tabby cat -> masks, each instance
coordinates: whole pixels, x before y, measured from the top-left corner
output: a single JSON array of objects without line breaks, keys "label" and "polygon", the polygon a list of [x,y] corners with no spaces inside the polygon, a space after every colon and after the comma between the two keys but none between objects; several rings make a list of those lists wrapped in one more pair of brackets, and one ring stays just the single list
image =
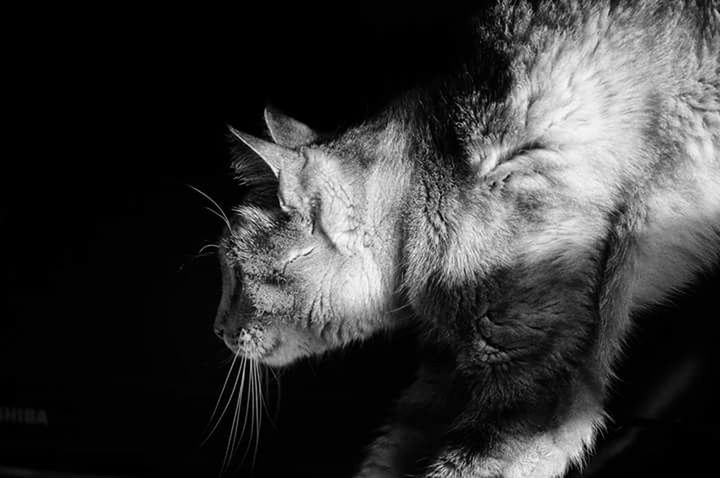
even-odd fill
[{"label": "tabby cat", "polygon": [[359,468],[357,477],[558,477],[584,458],[604,420],[603,404],[634,312],[689,285],[698,272],[717,263],[720,252],[720,13],[717,0],[568,1],[544,2],[501,0],[469,21],[472,42],[446,74],[395,99],[381,112],[336,134],[324,135],[268,106],[264,114],[271,141],[233,130],[234,135],[252,151],[233,162],[239,178],[252,189],[235,211],[220,247],[224,289],[215,327],[233,353],[273,368],[411,323],[418,329],[424,359],[416,381],[397,402],[396,414]]}]

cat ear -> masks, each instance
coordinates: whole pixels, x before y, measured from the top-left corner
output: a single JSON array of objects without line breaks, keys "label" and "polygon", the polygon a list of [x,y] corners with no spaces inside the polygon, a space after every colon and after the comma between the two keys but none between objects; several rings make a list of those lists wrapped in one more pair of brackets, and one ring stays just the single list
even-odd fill
[{"label": "cat ear", "polygon": [[307,162],[307,157],[302,153],[286,147],[247,134],[228,126],[232,134],[256,153],[271,169],[275,176],[279,179],[278,190],[278,197],[281,207],[287,207],[302,211],[307,201],[300,180],[301,173]]},{"label": "cat ear", "polygon": [[241,132],[230,126],[228,126],[231,133],[256,153],[269,166],[276,177],[280,176],[280,171],[296,169],[302,165],[303,159],[301,154],[287,147],[264,140],[243,132]]},{"label": "cat ear", "polygon": [[291,148],[297,148],[301,146],[307,145],[317,140],[318,136],[316,132],[306,125],[286,115],[270,105],[267,105],[264,112],[265,121],[273,141],[279,145]]}]

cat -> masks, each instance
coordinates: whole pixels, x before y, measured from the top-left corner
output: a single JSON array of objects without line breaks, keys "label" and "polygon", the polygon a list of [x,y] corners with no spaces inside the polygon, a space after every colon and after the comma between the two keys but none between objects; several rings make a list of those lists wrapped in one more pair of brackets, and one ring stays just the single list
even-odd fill
[{"label": "cat", "polygon": [[399,398],[395,415],[358,470],[357,477],[558,477],[585,458],[605,420],[603,405],[635,312],[689,286],[697,273],[716,264],[720,255],[720,12],[716,1],[671,0],[538,2],[501,0],[468,21],[472,40],[446,74],[395,99],[381,112],[336,134],[321,134],[270,106],[264,112],[271,141],[232,129],[234,136],[254,153],[239,155],[233,165],[240,181],[252,188],[234,213],[219,250],[224,286],[214,328],[233,353],[275,368],[407,324],[417,328],[423,359],[416,382]]}]

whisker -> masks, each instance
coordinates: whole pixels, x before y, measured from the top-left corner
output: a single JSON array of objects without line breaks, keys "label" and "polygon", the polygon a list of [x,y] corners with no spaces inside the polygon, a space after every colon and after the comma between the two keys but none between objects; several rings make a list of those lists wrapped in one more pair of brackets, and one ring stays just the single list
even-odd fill
[{"label": "whisker", "polygon": [[205,431],[209,428],[215,417],[217,411],[220,405],[220,403],[225,391],[231,375],[234,368],[235,363],[238,357],[238,354],[234,354],[231,364],[221,389],[219,396],[217,400],[214,408],[212,412]]},{"label": "whisker", "polygon": [[225,217],[224,214],[219,213],[213,209],[208,207],[205,207],[204,209],[220,218],[224,223],[230,231],[232,229],[229,222]]},{"label": "whisker", "polygon": [[[269,400],[271,396],[270,391],[270,372],[268,371],[269,367],[266,366],[262,367],[263,375],[262,379],[264,387],[264,394],[267,400]],[[275,423],[275,419],[272,415],[266,403],[265,410],[266,414],[273,428],[277,428]]]},{"label": "whisker", "polygon": [[[264,366],[256,360],[249,359],[241,354],[235,354],[233,358],[218,399],[212,413],[210,422],[213,426],[203,444],[209,439],[218,427],[234,399],[235,401],[230,430],[220,471],[220,476],[228,473],[233,462],[239,447],[245,441],[245,450],[237,465],[238,471],[244,461],[252,454],[251,468],[254,468],[257,462],[262,432],[263,409],[274,427],[279,411],[279,406],[275,411],[275,418],[270,412],[267,397],[270,396],[269,375],[272,375],[278,386],[278,392],[280,385],[280,377],[273,368]],[[221,401],[227,394],[232,373],[237,373],[227,401],[220,412]],[[240,356],[239,366],[234,366]],[[243,417],[241,426],[240,419],[241,413]]]},{"label": "whisker", "polygon": [[[199,193],[213,204],[218,210],[213,212],[222,219],[223,219],[229,230],[232,230],[229,219],[223,211],[219,204],[207,194],[199,189],[191,185],[187,186]],[[216,212],[219,211],[219,214]]]},{"label": "whisker", "polygon": [[[240,434],[241,438],[245,436],[245,432],[247,429],[248,422],[248,418],[250,414],[250,399],[249,401],[250,393],[250,388],[248,388],[248,400],[246,400],[244,417],[243,420],[243,425]],[[249,444],[246,448],[240,461],[244,462],[247,456],[249,449]],[[236,451],[239,446],[239,441],[236,449]],[[252,422],[251,425],[252,428]]]},{"label": "whisker", "polygon": [[232,353],[231,354],[231,355],[225,358],[219,359],[219,365],[217,366],[221,367],[231,362],[231,361],[234,362],[235,358],[238,354]]},{"label": "whisker", "polygon": [[[267,400],[269,396],[269,384],[267,367],[258,367],[262,369],[262,377],[258,373],[258,377],[262,385],[259,389],[260,389],[260,399],[261,403],[266,415],[270,421],[272,426],[276,429],[276,426],[274,422],[268,407]],[[262,416],[262,411],[260,413]]]},{"label": "whisker", "polygon": [[220,247],[220,245],[218,244],[214,244],[210,243],[205,245],[200,248],[197,254],[197,256],[202,255],[206,249],[211,248],[219,249]]},{"label": "whisker", "polygon": [[198,259],[206,257],[217,257],[217,254],[212,252],[207,252],[203,253],[200,253],[193,255],[190,256],[191,259]]},{"label": "whisker", "polygon": [[260,439],[260,433],[262,413],[261,404],[262,397],[261,394],[261,385],[259,382],[260,377],[257,362],[255,362],[255,366],[253,370],[253,374],[255,377],[255,389],[254,408],[254,412],[256,423],[256,430],[254,450],[252,465],[254,467],[256,462]]},{"label": "whisker", "polygon": [[245,413],[242,433],[243,437],[248,424],[248,417],[250,428],[248,437],[249,439],[241,460],[243,463],[247,457],[251,447],[251,441],[254,429],[254,423],[253,404],[252,400],[253,394],[253,378],[252,369],[253,361],[251,361],[251,367],[249,374],[248,400],[246,402]]},{"label": "whisker", "polygon": [[[206,443],[215,431],[221,422],[226,412],[229,407],[237,387],[238,382],[240,378],[240,373],[236,378],[228,400],[225,406],[220,414],[211,430],[206,437],[201,443],[201,447]],[[241,367],[243,366],[244,360],[241,363]]]},{"label": "whisker", "polygon": [[229,437],[221,470],[225,471],[229,466],[232,461],[232,451],[235,445],[235,441],[237,436],[237,428],[239,415],[239,411],[241,407],[246,374],[245,373],[247,365],[247,360],[244,355],[241,360],[240,373],[242,377],[238,394]]},{"label": "whisker", "polygon": [[212,257],[217,258],[217,253],[206,252],[204,253],[191,254],[184,256],[187,258],[179,265],[177,272],[182,272],[186,266],[191,265],[199,259],[207,257]]},{"label": "whisker", "polygon": [[266,367],[270,372],[274,378],[276,384],[275,391],[276,389],[275,398],[275,405],[274,420],[277,422],[279,418],[280,409],[281,391],[281,381],[278,373],[276,373],[274,369],[270,367]]}]

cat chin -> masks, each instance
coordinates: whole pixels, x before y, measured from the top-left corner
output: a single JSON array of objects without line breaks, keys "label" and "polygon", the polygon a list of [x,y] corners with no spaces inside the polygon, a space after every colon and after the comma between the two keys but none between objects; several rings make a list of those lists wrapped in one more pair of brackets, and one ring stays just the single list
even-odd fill
[{"label": "cat chin", "polygon": [[314,337],[307,333],[303,333],[299,331],[292,330],[290,331],[283,331],[274,346],[265,353],[255,359],[266,365],[273,367],[281,367],[289,365],[299,360],[309,356],[321,354],[327,350],[328,346],[320,341],[317,337]]},{"label": "cat chin", "polygon": [[306,350],[302,350],[293,345],[291,346],[280,347],[268,354],[257,358],[257,360],[265,365],[273,367],[284,367],[308,356],[310,356]]},{"label": "cat chin", "polygon": [[303,357],[298,355],[299,356],[294,357],[282,352],[272,353],[267,356],[261,357],[260,356],[259,361],[265,365],[272,367],[283,367],[289,365],[294,362]]}]

